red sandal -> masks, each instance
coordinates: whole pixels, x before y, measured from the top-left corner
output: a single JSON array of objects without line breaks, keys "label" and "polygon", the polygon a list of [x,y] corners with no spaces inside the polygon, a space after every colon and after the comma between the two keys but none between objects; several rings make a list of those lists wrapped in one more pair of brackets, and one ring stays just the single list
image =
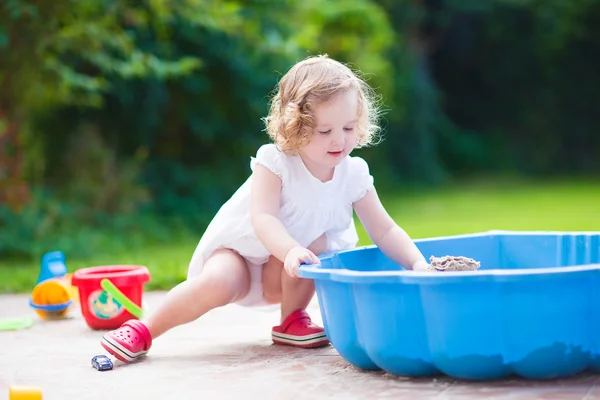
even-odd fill
[{"label": "red sandal", "polygon": [[152,339],[148,329],[140,320],[129,320],[123,324],[120,328],[106,333],[102,338],[101,345],[111,354],[118,359],[127,363],[136,361],[147,353],[152,343]]},{"label": "red sandal", "polygon": [[272,339],[275,344],[286,345],[302,348],[313,348],[326,346],[330,344],[323,328],[313,323],[305,310],[299,309],[294,312],[287,317],[280,326],[273,327],[272,332]]}]

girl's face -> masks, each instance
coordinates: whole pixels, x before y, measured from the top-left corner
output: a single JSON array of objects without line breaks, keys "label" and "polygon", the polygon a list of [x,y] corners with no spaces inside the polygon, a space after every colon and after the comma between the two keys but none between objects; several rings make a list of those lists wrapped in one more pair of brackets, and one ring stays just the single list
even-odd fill
[{"label": "girl's face", "polygon": [[356,146],[356,129],[358,114],[358,96],[356,90],[351,90],[335,97],[328,101],[317,106],[314,112],[316,126],[308,144],[300,150],[300,154],[310,172],[316,177],[322,180],[332,179],[333,169],[343,161],[345,157],[349,155]]}]

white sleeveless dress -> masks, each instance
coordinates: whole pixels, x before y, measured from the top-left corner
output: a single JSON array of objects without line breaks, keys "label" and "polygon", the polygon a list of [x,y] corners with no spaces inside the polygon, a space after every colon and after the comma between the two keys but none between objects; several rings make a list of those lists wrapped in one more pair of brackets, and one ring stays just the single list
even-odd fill
[{"label": "white sleeveless dress", "polygon": [[[361,158],[348,156],[335,169],[333,178],[327,182],[321,182],[310,173],[299,156],[289,156],[282,152],[272,143],[260,147],[255,157],[251,158],[250,166],[253,171],[257,163],[262,165],[281,178],[282,184],[280,219],[287,231],[300,245],[307,247],[325,232],[328,240],[328,251],[336,251],[354,248],[359,240],[353,220],[353,203],[362,198],[373,186],[373,178],[370,174],[368,164]],[[232,249],[244,258],[250,270],[251,286],[248,296],[236,303],[244,306],[261,307],[266,305],[263,299],[262,284],[262,265],[269,259],[269,254],[254,232],[250,217],[250,193],[252,176],[250,176],[225,204],[219,210],[205,231],[192,257],[188,270],[188,279],[200,274],[205,262],[215,250],[222,248]]]}]

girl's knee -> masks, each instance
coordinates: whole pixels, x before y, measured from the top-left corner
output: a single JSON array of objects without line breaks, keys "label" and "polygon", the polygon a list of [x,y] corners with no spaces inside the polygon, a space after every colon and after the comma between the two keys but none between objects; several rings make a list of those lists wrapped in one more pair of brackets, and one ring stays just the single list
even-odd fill
[{"label": "girl's knee", "polygon": [[213,292],[220,293],[224,295],[230,294],[231,302],[237,301],[242,298],[249,292],[250,286],[250,276],[248,268],[244,260],[240,255],[233,251],[228,249],[219,249],[210,256],[205,263],[201,275],[207,284],[212,288]]}]

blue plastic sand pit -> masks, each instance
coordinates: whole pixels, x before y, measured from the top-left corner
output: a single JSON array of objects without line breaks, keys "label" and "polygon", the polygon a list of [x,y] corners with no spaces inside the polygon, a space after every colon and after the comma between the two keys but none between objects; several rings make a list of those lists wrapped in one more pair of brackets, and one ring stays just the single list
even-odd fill
[{"label": "blue plastic sand pit", "polygon": [[481,262],[481,270],[465,272],[421,272],[407,271],[390,260],[374,247],[365,247],[334,254],[322,255],[322,265],[300,267],[300,276],[314,279],[326,332],[333,345],[344,359],[361,369],[382,369],[392,374],[419,377],[443,373],[458,379],[477,380],[497,379],[513,374],[532,379],[548,379],[569,376],[589,368],[600,372],[600,233],[522,232],[493,231],[485,233],[419,240],[415,241],[425,257],[450,255],[471,257]]}]

